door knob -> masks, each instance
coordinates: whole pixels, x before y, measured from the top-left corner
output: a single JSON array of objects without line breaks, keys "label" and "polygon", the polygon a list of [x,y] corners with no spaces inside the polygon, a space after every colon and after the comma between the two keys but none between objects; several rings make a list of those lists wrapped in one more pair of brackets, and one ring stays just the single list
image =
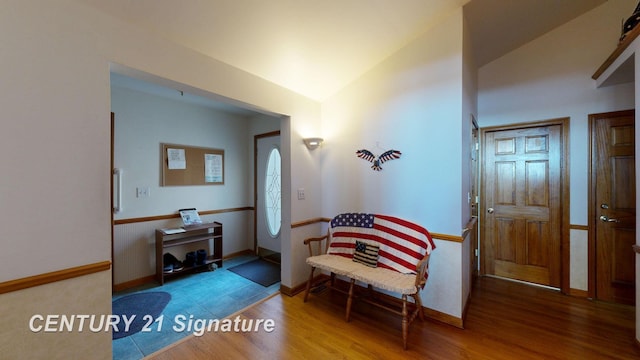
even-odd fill
[{"label": "door knob", "polygon": [[612,222],[616,223],[620,221],[617,219],[613,219],[608,217],[604,215],[601,215],[600,218],[601,221],[606,222]]},{"label": "door knob", "polygon": [[492,208],[488,208],[487,211],[489,214],[493,214],[494,213],[494,209]]}]

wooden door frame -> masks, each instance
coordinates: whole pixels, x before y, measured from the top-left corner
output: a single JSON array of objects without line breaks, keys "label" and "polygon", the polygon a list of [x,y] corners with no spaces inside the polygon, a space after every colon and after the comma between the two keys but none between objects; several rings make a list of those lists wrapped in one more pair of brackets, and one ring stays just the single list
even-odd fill
[{"label": "wooden door frame", "polygon": [[588,187],[589,191],[588,198],[588,269],[587,296],[592,299],[596,299],[596,283],[597,279],[596,258],[597,257],[596,250],[596,210],[595,212],[596,187],[595,174],[593,170],[596,166],[593,154],[595,137],[595,122],[601,119],[636,114],[634,109],[600,113],[589,114],[588,118],[589,146],[589,154]]},{"label": "wooden door frame", "polygon": [[258,178],[257,170],[258,168],[258,141],[263,138],[279,136],[282,134],[280,130],[254,135],[254,144],[253,142],[254,150],[254,197],[253,201],[254,207],[253,218],[254,252],[257,255],[259,255],[258,250],[257,229],[258,195],[258,184],[257,186]]},{"label": "wooden door frame", "polygon": [[[471,176],[471,180],[470,178],[472,188],[475,188],[475,193],[471,194],[470,220],[465,229],[471,230],[471,252],[470,256],[471,260],[471,272],[470,276],[471,282],[471,286],[473,286],[473,279],[479,275],[480,261],[479,231],[478,220],[480,212],[480,174],[481,165],[480,148],[480,142],[481,132],[475,117],[472,113],[471,118],[471,134],[472,138],[471,151],[475,153],[475,167],[470,168]],[[475,142],[473,141],[475,134]],[[474,212],[474,205],[475,207],[475,215]]]},{"label": "wooden door frame", "polygon": [[114,271],[114,225],[115,227],[114,218],[114,195],[113,191],[114,187],[113,175],[114,167],[115,136],[115,116],[114,112],[110,112],[110,128],[111,132],[110,139],[110,168],[109,172],[110,176],[110,191],[111,197],[110,204],[111,204],[110,213],[111,226],[110,227],[111,249],[111,276],[112,292],[115,292]]},{"label": "wooden door frame", "polygon": [[[521,123],[517,123],[488,127],[480,128],[480,149],[482,150],[485,146],[484,142],[485,134],[492,131],[513,130],[556,125],[560,125],[562,134],[561,137],[562,142],[560,160],[561,168],[560,172],[561,176],[560,182],[561,192],[560,198],[562,219],[561,220],[561,285],[560,289],[562,293],[569,294],[570,290],[570,210],[570,191],[569,168],[569,117],[551,119],[539,121]],[[480,150],[480,202],[478,206],[479,221],[480,227],[480,255],[482,256],[484,248],[484,243],[482,237],[485,232],[484,209],[486,200],[485,185],[486,181],[484,171],[484,152]],[[485,275],[486,271],[483,259],[480,259],[480,274]]]}]

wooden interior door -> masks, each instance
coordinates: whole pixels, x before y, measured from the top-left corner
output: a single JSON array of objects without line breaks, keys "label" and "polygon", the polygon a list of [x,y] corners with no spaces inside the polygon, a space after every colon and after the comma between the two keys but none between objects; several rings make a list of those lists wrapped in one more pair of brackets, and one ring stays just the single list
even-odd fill
[{"label": "wooden interior door", "polygon": [[592,232],[595,236],[595,256],[589,256],[595,263],[595,286],[595,299],[634,305],[635,301],[635,254],[632,247],[636,242],[636,235],[635,144],[635,112],[631,110],[590,116],[591,132],[591,182],[592,200],[590,208],[590,223]]},{"label": "wooden interior door", "polygon": [[483,154],[483,200],[484,209],[482,224],[482,258],[484,274],[499,276],[559,288],[562,280],[561,257],[562,225],[561,183],[563,147],[562,125],[550,125],[491,131],[484,131]]}]

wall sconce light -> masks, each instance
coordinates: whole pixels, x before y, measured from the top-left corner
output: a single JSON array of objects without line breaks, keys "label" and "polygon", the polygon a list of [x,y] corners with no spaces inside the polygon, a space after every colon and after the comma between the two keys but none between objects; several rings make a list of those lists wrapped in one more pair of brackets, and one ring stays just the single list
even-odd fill
[{"label": "wall sconce light", "polygon": [[302,139],[309,150],[313,150],[320,146],[323,141],[323,139],[321,138],[316,137],[312,138],[308,138]]}]

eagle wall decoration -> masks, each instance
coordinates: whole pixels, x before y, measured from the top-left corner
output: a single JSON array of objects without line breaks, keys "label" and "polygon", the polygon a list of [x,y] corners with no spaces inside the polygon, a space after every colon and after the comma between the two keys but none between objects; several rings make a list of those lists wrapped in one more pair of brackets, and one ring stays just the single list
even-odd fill
[{"label": "eagle wall decoration", "polygon": [[386,151],[376,158],[376,157],[371,151],[364,149],[355,151],[358,157],[370,162],[374,164],[370,167],[375,171],[379,171],[382,170],[381,164],[387,161],[397,159],[401,157],[401,152],[397,150],[390,150]]}]

